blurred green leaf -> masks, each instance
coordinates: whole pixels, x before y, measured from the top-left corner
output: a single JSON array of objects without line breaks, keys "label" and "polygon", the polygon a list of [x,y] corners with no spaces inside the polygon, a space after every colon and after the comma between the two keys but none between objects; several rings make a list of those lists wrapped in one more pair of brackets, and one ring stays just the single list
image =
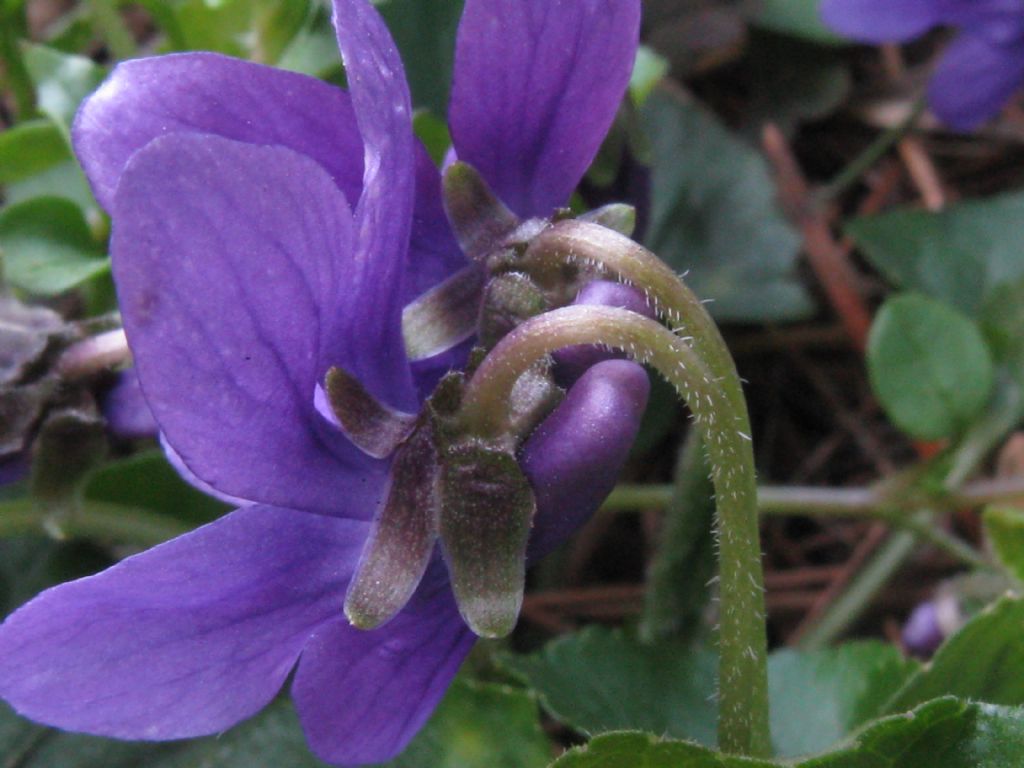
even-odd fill
[{"label": "blurred green leaf", "polygon": [[757,152],[727,130],[712,114],[695,104],[656,91],[648,100],[642,113],[652,149],[651,219],[646,244],[676,270],[688,272],[686,280],[701,297],[713,300],[708,309],[718,320],[750,322],[794,320],[806,316],[814,310],[809,296],[795,275],[796,257],[801,243],[798,235],[784,219],[776,204],[776,194],[764,162]]},{"label": "blurred green leaf", "polygon": [[885,711],[884,706],[901,685],[918,669],[919,664],[905,658],[895,646],[877,642],[853,642],[834,648],[810,652],[783,649],[772,654],[769,663],[772,737],[778,756],[785,757],[816,753],[826,749]]},{"label": "blurred green leaf", "polygon": [[109,263],[96,243],[79,208],[72,201],[51,197],[39,197],[10,206],[0,213],[0,251],[3,255],[3,274],[9,283],[39,295],[51,295],[60,293],[109,270]]},{"label": "blurred green leaf", "polygon": [[1024,510],[1016,508],[991,506],[984,511],[983,520],[986,533],[1000,562],[1017,580],[1024,581]]},{"label": "blurred green leaf", "polygon": [[536,702],[523,691],[497,685],[456,680],[427,725],[413,740],[401,756],[387,764],[389,768],[540,768],[548,764],[550,757],[550,745],[540,726]]},{"label": "blurred green leaf", "polygon": [[923,211],[898,211],[856,219],[846,227],[846,231],[873,264],[893,283],[904,288],[919,291],[944,301],[974,317],[991,290],[1002,282],[1024,278],[1024,261],[1021,257],[1020,245],[1024,237],[1024,192],[1019,191],[987,199],[958,203],[939,213]]},{"label": "blurred green leaf", "polygon": [[463,5],[463,0],[432,0],[428,2],[413,0],[387,0],[378,5],[378,9],[386,21],[401,53],[410,87],[414,106],[427,108],[435,115],[446,117],[454,57],[455,36]]},{"label": "blurred green leaf", "polygon": [[570,751],[553,763],[552,768],[729,768],[906,768],[1006,768],[1019,765],[1024,748],[1024,714],[1021,710],[944,698],[921,706],[911,714],[892,717],[872,723],[848,745],[827,754],[794,763],[785,763],[728,756],[697,745],[663,740],[654,734],[632,733],[611,733],[596,738],[587,745]]},{"label": "blurred green leaf", "polygon": [[90,499],[144,508],[169,515],[194,525],[199,525],[212,521],[229,510],[230,506],[196,489],[184,481],[158,449],[139,453],[125,459],[108,463],[91,477],[85,489],[85,496]]},{"label": "blurred green leaf", "polygon": [[11,184],[71,159],[71,154],[64,136],[56,125],[49,120],[39,119],[18,124],[0,133],[0,184]]},{"label": "blurred green leaf", "polygon": [[848,43],[825,26],[820,16],[820,8],[821,0],[762,0],[756,5],[758,9],[750,21],[755,25],[771,31],[805,39],[815,43],[827,45],[840,45]]},{"label": "blurred green leaf", "polygon": [[101,83],[106,73],[104,69],[86,57],[68,54],[45,46],[31,44],[26,46],[24,56],[26,65],[36,87],[38,108],[65,126],[70,126],[80,102]]},{"label": "blurred green leaf", "polygon": [[981,309],[981,328],[997,363],[1005,365],[1018,383],[1024,386],[1024,278],[1001,283],[991,290]]},{"label": "blurred green leaf", "polygon": [[451,144],[451,138],[447,124],[432,113],[426,110],[418,110],[414,115],[413,127],[416,135],[421,141],[436,164],[441,165]]},{"label": "blurred green leaf", "polygon": [[278,67],[334,82],[343,82],[343,66],[333,25],[326,7],[315,7],[308,17],[305,23],[282,53],[277,63]]},{"label": "blurred green leaf", "polygon": [[163,21],[172,44],[188,50],[209,50],[269,64],[278,62],[303,27],[311,13],[311,0],[186,0],[174,8],[174,22]]},{"label": "blurred green leaf", "polygon": [[936,653],[930,664],[911,677],[887,705],[885,710],[890,713],[905,711],[933,698],[950,695],[1004,705],[1024,706],[1024,633],[1024,600],[1005,598],[981,612],[945,642]]},{"label": "blurred green leaf", "polygon": [[876,316],[868,340],[867,361],[872,387],[892,421],[914,438],[930,440],[951,436],[963,430],[985,406],[992,391],[994,379],[993,361],[979,329],[972,321],[948,305],[918,294],[907,294],[888,299]]},{"label": "blurred green leaf", "polygon": [[43,197],[57,197],[72,201],[79,207],[90,222],[99,220],[103,215],[91,192],[84,174],[75,159],[69,159],[7,186],[5,190],[7,204],[12,205]]}]

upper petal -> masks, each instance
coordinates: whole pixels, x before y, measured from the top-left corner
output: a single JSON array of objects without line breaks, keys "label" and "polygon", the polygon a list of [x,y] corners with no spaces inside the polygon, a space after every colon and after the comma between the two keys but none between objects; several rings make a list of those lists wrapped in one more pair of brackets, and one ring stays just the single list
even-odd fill
[{"label": "upper petal", "polygon": [[314,78],[210,53],[186,53],[131,60],[119,64],[100,88],[82,104],[73,127],[74,147],[100,204],[112,211],[114,194],[121,175],[131,155],[159,136],[180,132],[209,134],[252,144],[282,145],[313,159],[327,171],[351,201],[358,199],[362,174],[362,145],[349,96],[343,91]]},{"label": "upper petal", "polygon": [[1024,85],[1024,40],[1008,45],[995,44],[980,30],[965,30],[950,45],[941,60],[928,86],[928,101],[936,115],[945,123],[956,130],[967,131],[995,116],[1015,91]]},{"label": "upper petal", "polygon": [[942,2],[935,0],[823,0],[821,7],[821,16],[826,25],[841,35],[855,40],[872,43],[881,43],[907,40],[917,37],[932,27],[942,23]]},{"label": "upper petal", "polygon": [[537,511],[527,557],[535,560],[555,548],[589,518],[612,489],[636,435],[647,401],[650,383],[642,367],[627,360],[608,360],[592,367],[574,384],[556,410],[541,423],[522,448],[520,462],[536,493]]},{"label": "upper petal", "polygon": [[314,628],[341,613],[345,587],[366,532],[365,524],[258,505],[240,510],[198,530],[126,560],[97,575],[52,588],[16,612],[0,628],[0,695],[25,716],[57,727],[122,738],[163,740],[218,732],[255,713],[277,693]]},{"label": "upper petal", "polygon": [[405,295],[403,286],[412,225],[416,179],[415,156],[409,92],[398,51],[381,17],[366,0],[334,0],[334,22],[346,72],[356,119],[364,144],[363,190],[355,210],[356,234],[356,259],[338,289],[356,298],[356,311],[337,319],[336,338],[345,340],[348,372],[360,380],[372,395],[396,409],[415,412],[418,402],[401,332],[401,312]]},{"label": "upper petal", "polygon": [[[157,139],[132,157],[117,188],[112,245],[112,263],[123,318],[143,392],[168,443],[195,475],[224,494],[265,503],[337,515],[343,502],[352,515],[372,517],[383,482],[384,464],[366,458],[339,435],[321,432],[313,398],[332,319],[354,310],[334,288],[352,268],[351,219],[343,195],[319,164],[286,148],[243,144],[208,135],[174,134]],[[345,366],[344,340],[330,338],[335,356],[328,362]]]},{"label": "upper petal", "polygon": [[357,630],[340,618],[318,629],[302,654],[292,690],[306,736],[314,752],[329,762],[346,765],[385,761],[399,753],[432,713],[475,639],[458,614],[442,562],[436,558],[411,602],[389,623],[373,631]]},{"label": "upper petal", "polygon": [[640,0],[468,0],[458,32],[449,120],[454,144],[459,159],[476,167],[501,199],[520,216],[549,215],[554,207],[564,205],[598,150],[614,118],[629,79],[638,43]]}]

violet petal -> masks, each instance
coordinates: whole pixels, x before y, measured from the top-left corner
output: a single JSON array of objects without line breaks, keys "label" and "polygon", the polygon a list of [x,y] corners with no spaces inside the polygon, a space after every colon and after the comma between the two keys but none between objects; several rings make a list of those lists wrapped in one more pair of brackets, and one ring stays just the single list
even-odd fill
[{"label": "violet petal", "polygon": [[1024,84],[1024,43],[1005,45],[994,44],[989,38],[979,32],[964,30],[950,45],[941,59],[928,87],[928,101],[934,112],[946,124],[957,131],[968,131],[996,115],[1014,92]]},{"label": "violet petal", "polygon": [[330,336],[337,340],[339,359],[328,363],[341,366],[360,381],[375,398],[399,410],[415,412],[418,402],[401,331],[401,312],[405,295],[403,284],[412,225],[416,179],[416,166],[409,92],[398,50],[377,11],[366,0],[334,0],[334,21],[356,118],[364,143],[364,167],[363,190],[355,209],[356,257],[342,276],[336,289],[356,301],[356,311],[338,317]]},{"label": "violet petal", "polygon": [[408,605],[391,622],[373,631],[356,630],[341,617],[319,628],[303,652],[291,690],[310,746],[323,760],[346,765],[385,761],[399,753],[432,713],[476,638],[460,619],[441,561],[436,557],[421,585]]},{"label": "violet petal", "polygon": [[276,695],[314,629],[340,614],[346,582],[367,530],[363,523],[259,505],[234,512],[213,523],[126,560],[97,575],[49,589],[12,615],[0,628],[0,695],[23,715],[57,727],[121,738],[164,740],[219,732],[258,711]]},{"label": "violet petal", "polygon": [[253,144],[286,146],[317,161],[331,176],[349,200],[357,200],[362,183],[362,146],[350,100],[346,92],[310,77],[210,53],[189,53],[131,60],[119,64],[108,79],[80,108],[73,127],[75,151],[89,178],[98,201],[107,209],[112,210],[114,194],[123,169],[133,154],[158,136],[180,132],[210,134]]},{"label": "violet petal", "polygon": [[576,382],[556,410],[535,430],[522,449],[520,462],[534,489],[538,510],[528,552],[528,559],[535,560],[555,548],[589,518],[612,489],[636,435],[647,401],[650,383],[643,368],[631,361],[610,360],[596,364]]},{"label": "violet petal", "polygon": [[882,43],[908,40],[919,36],[932,27],[942,23],[942,3],[935,0],[823,0],[821,7],[821,16],[825,24],[842,36],[868,43]]},{"label": "violet petal", "polygon": [[117,189],[111,257],[125,326],[143,392],[166,439],[192,473],[224,494],[253,501],[332,514],[371,517],[384,483],[385,463],[370,459],[337,433],[320,433],[313,401],[322,341],[329,320],[353,310],[328,298],[351,265],[351,224],[345,200],[328,175],[316,163],[285,148],[243,144],[212,136],[174,134],[155,140],[132,158]]},{"label": "violet petal", "polygon": [[638,42],[640,4],[638,0],[467,0],[457,37],[449,124],[458,158],[479,170],[499,197],[521,217],[548,216],[555,207],[564,205],[598,150],[614,118],[627,86]]}]

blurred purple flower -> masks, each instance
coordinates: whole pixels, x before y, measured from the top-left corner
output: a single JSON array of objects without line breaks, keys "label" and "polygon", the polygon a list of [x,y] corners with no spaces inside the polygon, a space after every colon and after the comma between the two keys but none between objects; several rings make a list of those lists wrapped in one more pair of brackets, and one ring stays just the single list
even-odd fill
[{"label": "blurred purple flower", "polygon": [[992,117],[1024,83],[1024,0],[823,0],[822,16],[826,24],[840,34],[867,43],[901,42],[920,36],[933,27],[948,26],[959,28],[959,33],[944,54],[929,84],[928,101],[937,116],[954,130],[967,131]]},{"label": "blurred purple flower", "polygon": [[[342,367],[390,407],[415,413],[436,378],[415,369],[405,355],[400,326],[402,305],[465,265],[443,214],[438,173],[411,132],[409,96],[400,60],[382,21],[366,0],[334,0],[336,27],[351,90],[348,94],[314,79],[210,54],[185,54],[124,62],[83,106],[74,125],[74,144],[98,199],[113,215],[113,265],[124,321],[142,389],[173,459],[216,492],[248,503],[212,524],[127,560],[95,576],[51,589],[11,616],[0,630],[0,695],[27,717],[67,729],[124,738],[164,740],[221,732],[269,703],[295,668],[292,692],[309,744],[323,759],[344,764],[383,761],[398,752],[427,719],[475,639],[457,612],[443,563],[435,557],[413,599],[393,620],[373,632],[353,629],[342,614],[345,591],[388,483],[389,463],[361,453],[315,409],[314,390],[331,366]],[[459,31],[450,118],[455,149],[520,216],[546,215],[565,202],[599,147],[625,90],[637,43],[640,0],[468,0]],[[548,551],[583,521],[609,492],[636,430],[647,396],[647,376],[633,363],[606,360],[589,369],[525,444],[520,458],[539,502],[531,555]]]}]

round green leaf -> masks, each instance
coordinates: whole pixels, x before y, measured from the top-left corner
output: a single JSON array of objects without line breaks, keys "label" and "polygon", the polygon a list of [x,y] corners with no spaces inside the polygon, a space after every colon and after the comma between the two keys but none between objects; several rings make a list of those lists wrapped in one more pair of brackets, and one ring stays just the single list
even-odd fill
[{"label": "round green leaf", "polygon": [[930,440],[951,436],[965,428],[986,404],[993,386],[994,368],[992,358],[979,329],[971,320],[947,305],[920,295],[908,294],[888,300],[877,315],[869,336],[867,359],[872,387],[892,421],[914,438]]}]

